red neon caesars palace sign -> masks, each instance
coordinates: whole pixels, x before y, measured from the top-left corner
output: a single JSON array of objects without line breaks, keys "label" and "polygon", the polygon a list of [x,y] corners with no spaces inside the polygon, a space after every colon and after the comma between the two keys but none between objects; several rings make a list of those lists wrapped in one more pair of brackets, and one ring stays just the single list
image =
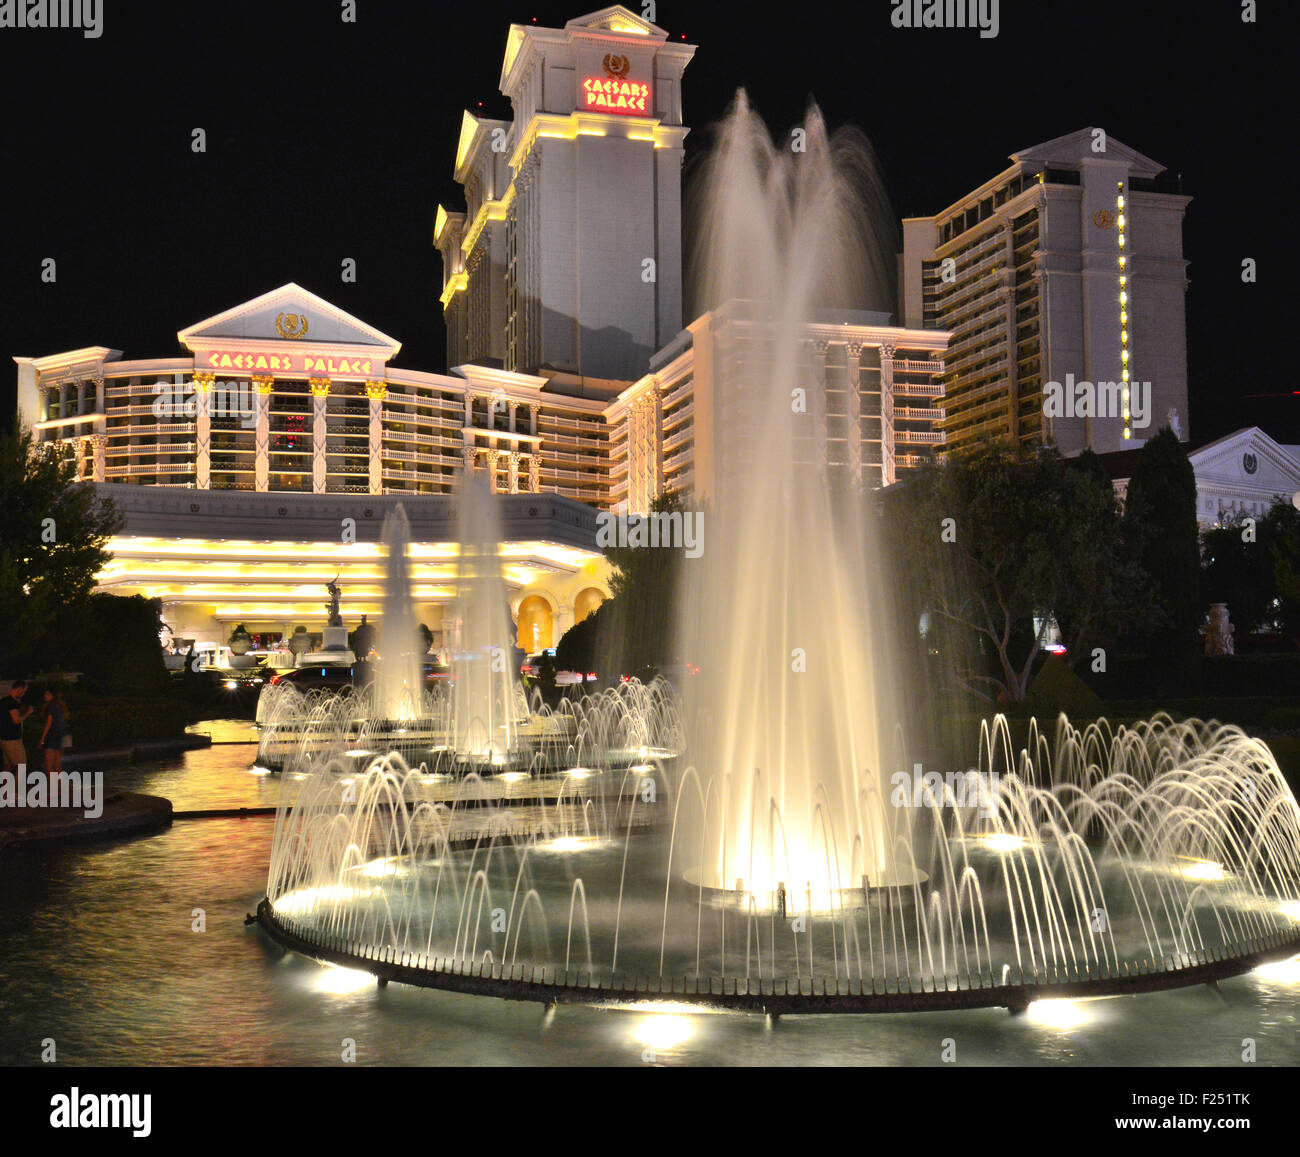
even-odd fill
[{"label": "red neon caesars palace sign", "polygon": [[648,83],[612,77],[588,77],[582,81],[583,108],[587,110],[609,112],[630,115],[646,115],[649,109],[650,87]]},{"label": "red neon caesars palace sign", "polygon": [[195,366],[210,370],[237,370],[309,376],[334,376],[369,377],[374,373],[372,366],[383,364],[367,357],[326,356],[310,354],[278,354],[258,353],[233,350],[215,350],[196,355]]}]

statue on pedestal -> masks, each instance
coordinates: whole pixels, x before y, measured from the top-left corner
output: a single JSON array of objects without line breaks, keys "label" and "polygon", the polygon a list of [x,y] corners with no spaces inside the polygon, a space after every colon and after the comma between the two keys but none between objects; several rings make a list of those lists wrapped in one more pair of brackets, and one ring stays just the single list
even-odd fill
[{"label": "statue on pedestal", "polygon": [[1205,655],[1234,655],[1234,639],[1235,627],[1229,620],[1229,612],[1225,603],[1216,603],[1211,605],[1205,639]]},{"label": "statue on pedestal", "polygon": [[327,590],[330,594],[330,601],[326,606],[329,616],[327,625],[333,627],[341,627],[343,623],[340,611],[341,589],[337,582],[338,574],[336,574],[335,579],[326,584]]}]

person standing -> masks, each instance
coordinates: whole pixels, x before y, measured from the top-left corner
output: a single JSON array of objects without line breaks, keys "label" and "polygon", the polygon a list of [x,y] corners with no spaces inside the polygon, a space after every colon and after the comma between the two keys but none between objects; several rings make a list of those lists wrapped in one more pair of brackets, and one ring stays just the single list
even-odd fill
[{"label": "person standing", "polygon": [[27,760],[22,734],[23,721],[32,713],[33,708],[22,703],[27,687],[26,681],[20,679],[14,681],[0,706],[0,747],[5,771],[16,771],[20,764],[25,765]]},{"label": "person standing", "polygon": [[43,693],[44,709],[44,719],[41,742],[45,770],[52,789],[54,784],[52,777],[54,773],[61,772],[61,758],[63,739],[66,733],[66,708],[60,691],[46,687]]}]

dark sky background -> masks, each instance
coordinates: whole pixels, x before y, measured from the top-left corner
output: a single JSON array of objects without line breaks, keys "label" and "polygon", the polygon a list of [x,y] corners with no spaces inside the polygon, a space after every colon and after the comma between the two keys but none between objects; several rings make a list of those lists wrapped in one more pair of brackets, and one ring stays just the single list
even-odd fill
[{"label": "dark sky background", "polygon": [[[509,107],[496,88],[510,22],[558,27],[599,4],[358,1],[356,24],[343,24],[336,0],[229,0],[221,4],[104,0],[104,36],[90,41],[76,31],[0,30],[0,286],[0,406],[13,409],[15,355],[41,355],[95,343],[121,349],[128,358],[177,353],[176,330],[293,280],[404,342],[397,365],[436,371],[444,368],[440,262],[431,240],[435,206],[463,204],[451,174],[462,108],[503,117]],[[888,0],[846,4],[719,4],[663,0],[655,18],[672,36],[700,46],[684,81],[688,166],[708,144],[709,129],[742,84],[772,128],[785,132],[815,97],[830,124],[857,123],[871,136],[898,216],[932,214],[1003,168],[1009,152],[1092,124],[1181,174],[1190,205],[1185,228],[1192,441],[1200,443],[1243,426],[1260,425],[1280,441],[1300,444],[1300,396],[1281,308],[1295,268],[1294,39],[1279,4],[1261,4],[1261,23],[1242,24],[1238,1],[1140,4],[1119,0],[1071,4],[1002,0],[999,37],[982,40],[975,31],[895,30]],[[1245,256],[1259,261],[1258,284],[1242,285],[1239,269]],[[340,282],[340,261],[358,260],[357,283]],[[40,282],[41,260],[57,259],[57,283]],[[207,130],[207,153],[190,151],[194,127]]]}]

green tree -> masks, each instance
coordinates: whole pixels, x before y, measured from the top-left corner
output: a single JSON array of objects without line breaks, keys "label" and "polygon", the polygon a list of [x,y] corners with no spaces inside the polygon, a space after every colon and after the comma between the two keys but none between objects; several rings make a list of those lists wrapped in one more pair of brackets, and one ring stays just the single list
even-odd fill
[{"label": "green tree", "polygon": [[1121,518],[1113,488],[1094,455],[1068,462],[1050,448],[1023,457],[1008,445],[996,445],[919,470],[885,500],[890,545],[903,589],[909,592],[913,611],[928,612],[927,645],[943,654],[949,675],[962,687],[989,699],[1024,700],[1053,615],[1060,626],[1071,667],[1090,661],[1093,646],[1108,643],[1122,627],[1145,611],[1148,603],[1142,571],[1124,556]]},{"label": "green tree", "polygon": [[1265,519],[1264,527],[1273,564],[1274,591],[1276,600],[1275,615],[1278,628],[1296,643],[1300,644],[1300,513],[1290,501],[1278,500]]},{"label": "green tree", "polygon": [[1152,614],[1138,633],[1139,641],[1147,642],[1150,653],[1175,659],[1188,658],[1197,651],[1200,616],[1200,542],[1197,522],[1195,476],[1184,446],[1167,426],[1141,448],[1129,483],[1124,506],[1124,533],[1128,555],[1150,577],[1154,602]]},{"label": "green tree", "polygon": [[[645,674],[654,668],[660,668],[674,661],[677,632],[677,603],[686,553],[682,547],[643,547],[608,545],[602,548],[614,569],[610,581],[612,595],[595,614],[565,634],[556,651],[561,666],[596,671],[602,675]],[[685,514],[678,495],[666,494],[653,500],[650,515]],[[573,641],[565,643],[576,630]]]},{"label": "green tree", "polygon": [[1216,602],[1226,603],[1240,634],[1257,631],[1272,631],[1282,628],[1283,602],[1279,582],[1285,583],[1288,568],[1299,561],[1289,548],[1288,540],[1297,537],[1289,533],[1293,525],[1300,527],[1300,515],[1289,502],[1278,501],[1263,518],[1249,522],[1242,520],[1206,531],[1202,539],[1201,608]]},{"label": "green tree", "polygon": [[124,523],[110,501],[101,499],[92,485],[77,482],[75,459],[63,449],[35,445],[30,431],[15,424],[0,439],[0,558],[0,618],[6,623],[3,650],[10,663],[25,666],[35,662],[41,642],[56,622],[68,620],[86,605],[97,574],[109,560],[106,542]]}]

